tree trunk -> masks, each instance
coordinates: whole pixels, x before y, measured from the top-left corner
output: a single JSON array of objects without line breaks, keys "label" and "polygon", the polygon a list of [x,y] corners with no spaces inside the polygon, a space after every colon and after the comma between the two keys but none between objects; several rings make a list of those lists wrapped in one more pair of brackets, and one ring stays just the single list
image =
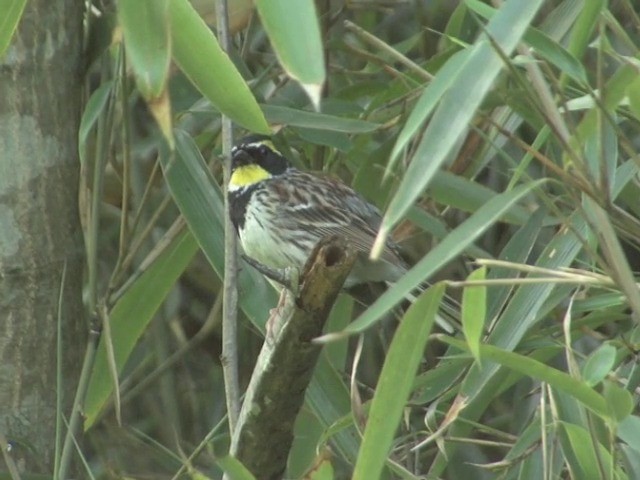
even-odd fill
[{"label": "tree trunk", "polygon": [[32,473],[51,473],[53,469],[56,421],[56,354],[58,316],[62,323],[63,358],[60,367],[63,380],[63,413],[68,418],[85,345],[86,329],[81,296],[83,251],[82,235],[78,211],[78,176],[80,168],[77,151],[77,135],[80,111],[83,0],[30,0],[27,4],[18,28],[4,57],[0,59],[0,432],[10,444],[9,455],[19,470]]}]

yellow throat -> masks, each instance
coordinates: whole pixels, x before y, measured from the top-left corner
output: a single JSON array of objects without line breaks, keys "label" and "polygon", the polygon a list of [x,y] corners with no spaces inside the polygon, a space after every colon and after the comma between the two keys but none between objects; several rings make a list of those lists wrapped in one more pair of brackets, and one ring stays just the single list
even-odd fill
[{"label": "yellow throat", "polygon": [[256,164],[247,165],[238,167],[232,174],[229,183],[229,185],[232,189],[246,187],[257,183],[272,176],[268,171]]}]

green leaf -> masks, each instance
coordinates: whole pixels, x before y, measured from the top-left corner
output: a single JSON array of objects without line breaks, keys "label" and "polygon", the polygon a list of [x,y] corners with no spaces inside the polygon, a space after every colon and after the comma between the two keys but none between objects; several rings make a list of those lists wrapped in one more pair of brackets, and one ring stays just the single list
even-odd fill
[{"label": "green leaf", "polygon": [[608,2],[605,0],[592,0],[583,3],[583,7],[572,29],[569,41],[568,50],[574,57],[581,58],[585,52],[591,40],[592,33],[596,26],[601,13],[606,7]]},{"label": "green leaf", "polygon": [[78,144],[80,157],[80,161],[84,164],[86,153],[86,144],[89,134],[106,106],[112,91],[113,81],[108,81],[104,83],[92,93],[83,112],[80,124],[78,138]]},{"label": "green leaf", "polygon": [[[305,403],[314,413],[325,429],[325,437],[318,443],[323,444],[331,438],[333,447],[338,455],[351,464],[355,461],[358,452],[359,440],[357,432],[353,426],[349,393],[348,389],[344,383],[343,374],[332,367],[325,354],[321,354],[315,368],[313,377],[306,394]],[[335,425],[346,416],[349,418],[344,424]]]},{"label": "green leaf", "polygon": [[[561,442],[566,460],[576,478],[580,478],[586,480],[598,480],[602,479],[597,460],[598,457],[593,444],[592,438],[587,430],[578,425],[562,422],[561,424],[568,439],[568,446],[565,442]],[[600,457],[604,461],[606,459],[610,462],[612,457],[601,447],[599,450]],[[604,468],[608,470],[608,464]]]},{"label": "green leaf", "polygon": [[436,316],[437,311],[445,290],[444,284],[439,283],[425,291],[406,312],[394,336],[385,361],[371,405],[362,443],[352,478],[358,480],[381,478],[381,473],[392,444],[394,436],[399,424],[404,406],[411,391],[417,369],[422,359],[425,346]]},{"label": "green leaf", "polygon": [[0,0],[0,28],[0,60],[2,58],[11,41],[13,35],[19,22],[26,4],[26,0]]},{"label": "green leaf", "polygon": [[[176,236],[160,257],[144,272],[118,301],[109,314],[113,348],[118,372],[120,372],[140,337],[178,278],[183,272],[197,251],[197,243],[188,231]],[[88,388],[83,412],[85,416],[85,430],[91,427],[108,399],[113,389],[113,383],[109,372],[107,354],[104,341],[100,341]]]},{"label": "green leaf", "polygon": [[[487,93],[503,66],[503,60],[494,48],[500,48],[505,55],[510,55],[517,45],[529,24],[542,4],[542,0],[534,0],[523,3],[519,0],[507,0],[486,27],[486,32],[474,46],[470,48],[463,64],[443,97],[413,156],[401,183],[384,216],[376,244],[381,245],[393,226],[401,219],[424,190],[466,132],[476,110]],[[495,47],[486,35],[496,43]]]},{"label": "green leaf", "polygon": [[216,39],[211,31],[187,0],[170,0],[169,15],[174,59],[184,73],[205,97],[221,112],[243,127],[253,132],[265,134],[270,134],[270,129],[248,86],[227,55],[220,47]]},{"label": "green leaf", "polygon": [[[438,171],[434,176],[433,182],[430,184],[427,192],[429,197],[439,203],[453,207],[466,212],[475,212],[481,206],[499,193],[481,184],[446,171]],[[521,225],[525,224],[530,218],[530,213],[523,207],[515,205],[504,216],[504,221],[512,224]]]},{"label": "green leaf", "polygon": [[636,120],[640,120],[640,77],[638,77],[629,83],[626,90],[627,95],[629,99],[629,105],[632,113]]},{"label": "green leaf", "polygon": [[343,332],[352,334],[363,331],[391,310],[395,305],[401,301],[415,288],[421,284],[447,263],[466,249],[495,222],[501,218],[508,210],[529,193],[543,183],[539,181],[528,185],[520,186],[508,192],[497,195],[487,203],[483,205],[469,218],[454,230],[399,280],[384,293]]},{"label": "green leaf", "polygon": [[[479,364],[480,362],[480,341],[482,337],[486,317],[487,305],[487,290],[486,286],[468,286],[464,288],[462,303],[462,325],[464,334],[471,353]],[[470,274],[466,279],[471,282],[476,281],[483,281],[486,277],[486,267],[481,267]]]},{"label": "green leaf", "polygon": [[223,469],[229,480],[255,480],[256,477],[236,458],[229,456],[226,456],[215,459],[218,466]]},{"label": "green leaf", "polygon": [[391,170],[400,154],[407,146],[411,140],[431,114],[444,94],[453,86],[460,73],[468,60],[471,53],[470,49],[466,49],[453,55],[438,72],[425,90],[412,110],[410,115],[398,136],[391,154],[388,170]]},{"label": "green leaf", "polygon": [[471,360],[464,358],[458,358],[456,359],[444,359],[439,362],[437,366],[417,376],[415,380],[413,390],[419,390],[414,399],[414,403],[420,404],[429,403],[442,395],[456,384],[467,370]]},{"label": "green leaf", "polygon": [[[589,82],[584,66],[568,51],[559,43],[553,40],[545,33],[533,27],[529,27],[526,31],[524,37],[525,42],[531,46],[537,54],[557,67],[563,73],[568,75],[573,79],[585,85]],[[471,10],[485,18],[489,19],[495,14],[497,10],[488,5],[477,0],[467,0],[465,3]]]},{"label": "green leaf", "polygon": [[604,344],[590,354],[584,365],[582,372],[582,376],[585,382],[590,386],[594,386],[601,382],[611,371],[615,363],[616,357],[616,348],[609,344]]},{"label": "green leaf", "polygon": [[624,421],[633,412],[634,406],[634,399],[631,392],[609,381],[604,381],[604,396],[606,400],[610,416],[617,423]]},{"label": "green leaf", "polygon": [[117,0],[119,22],[122,29],[126,48],[128,62],[133,71],[137,87],[148,102],[160,97],[165,88],[168,76],[171,54],[168,14],[169,0]]},{"label": "green leaf", "polygon": [[628,416],[617,425],[617,433],[618,437],[628,444],[631,447],[638,452],[640,452],[640,417],[635,415],[631,416]]},{"label": "green leaf", "polygon": [[354,134],[372,132],[380,128],[379,124],[362,120],[341,117],[325,114],[272,105],[261,105],[263,112],[271,124],[282,124],[290,126],[309,128]]},{"label": "green leaf", "polygon": [[[565,392],[580,402],[596,414],[606,420],[610,418],[606,400],[598,393],[583,382],[572,377],[566,373],[551,367],[534,359],[490,345],[480,345],[480,355],[484,358],[527,376],[547,383],[553,387]],[[463,350],[468,350],[466,343],[460,340],[440,335],[440,340]]]},{"label": "green leaf", "polygon": [[325,79],[324,55],[319,25],[313,0],[297,0],[293,2],[289,0],[256,0],[256,6],[265,30],[281,65],[290,77],[299,82],[317,109],[319,104],[321,92]]}]

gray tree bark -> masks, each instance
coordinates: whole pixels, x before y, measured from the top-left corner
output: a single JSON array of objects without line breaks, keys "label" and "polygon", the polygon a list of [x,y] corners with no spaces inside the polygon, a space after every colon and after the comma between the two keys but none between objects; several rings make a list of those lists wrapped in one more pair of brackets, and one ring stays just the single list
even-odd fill
[{"label": "gray tree bark", "polygon": [[[56,370],[57,320],[59,314],[62,321],[63,361],[60,367],[63,376],[64,414],[68,417],[85,346],[86,326],[81,298],[83,250],[78,208],[78,178],[80,167],[77,151],[77,135],[80,113],[83,0],[30,0],[27,4],[14,38],[4,57],[0,59],[0,433],[9,442],[11,462],[24,472],[51,473],[53,469],[56,417]],[[5,460],[0,455],[0,470],[6,470]],[[66,264],[66,281],[61,282]]]}]

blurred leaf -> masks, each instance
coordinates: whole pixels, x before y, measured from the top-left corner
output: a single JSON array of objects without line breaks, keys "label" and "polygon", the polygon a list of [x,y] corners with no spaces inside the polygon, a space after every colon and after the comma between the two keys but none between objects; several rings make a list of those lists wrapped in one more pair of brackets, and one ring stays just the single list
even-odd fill
[{"label": "blurred leaf", "polygon": [[[527,332],[539,317],[541,308],[549,298],[553,291],[562,291],[560,287],[549,283],[534,285],[523,285],[516,288],[502,312],[489,336],[489,343],[509,351],[515,349]],[[575,236],[563,231],[555,235],[538,258],[536,265],[541,267],[555,269],[570,265],[582,247],[578,237],[586,235],[586,224],[577,214],[567,222],[571,227],[571,231],[576,232]],[[479,372],[473,368],[466,378],[463,387],[468,395],[472,397],[480,392],[490,377],[496,373],[497,367],[488,365]]]},{"label": "blurred leaf", "polygon": [[87,140],[90,133],[93,127],[102,113],[112,93],[113,81],[106,81],[92,93],[87,103],[83,112],[80,124],[78,138],[78,144],[80,159],[81,163],[85,163]]},{"label": "blurred leaf", "polygon": [[[305,401],[325,428],[325,433],[319,444],[323,444],[327,441],[331,440],[337,454],[351,464],[355,461],[358,453],[359,437],[353,425],[349,392],[344,382],[342,373],[332,367],[324,354],[322,354],[314,371],[313,377],[308,389]],[[348,420],[338,426],[334,424],[348,415]]]},{"label": "blurred leaf", "polygon": [[325,78],[324,54],[322,40],[315,7],[313,0],[297,0],[293,2],[286,0],[256,0],[256,7],[259,13],[263,26],[269,37],[273,48],[281,65],[290,77],[299,82],[311,100],[317,110],[320,102],[320,97]]},{"label": "blurred leaf", "polygon": [[640,321],[640,292],[636,283],[634,275],[614,226],[607,212],[592,198],[585,196],[583,201],[585,206],[584,212],[599,240],[600,247],[603,251],[608,264],[608,268],[612,270],[612,275],[616,283],[625,294],[627,300],[632,310],[632,315],[637,322]]},{"label": "blurred leaf", "polygon": [[529,185],[522,185],[508,192],[497,195],[477,210],[474,214],[455,229],[426,255],[399,280],[383,294],[362,314],[343,331],[347,333],[356,333],[364,330],[388,312],[392,310],[395,305],[401,301],[417,286],[421,284],[437,271],[467,248],[484,232],[507,212],[514,205],[533,190],[541,185],[541,182],[535,182]]},{"label": "blurred leaf", "polygon": [[552,40],[543,33],[535,29],[531,28],[525,34],[525,41],[543,58],[558,68],[559,71],[567,75],[574,80],[584,85],[588,85],[588,79],[586,71],[583,65],[568,51],[563,48],[561,44]]},{"label": "blurred leaf", "polygon": [[391,155],[388,171],[392,169],[401,152],[406,148],[410,141],[422,126],[443,96],[448,90],[454,86],[459,75],[468,61],[471,54],[471,50],[464,50],[453,55],[443,66],[424,91],[412,111],[397,139]]},{"label": "blurred leaf", "polygon": [[362,120],[341,117],[280,106],[272,105],[261,105],[262,110],[270,123],[291,126],[333,131],[353,134],[360,133],[368,133],[376,130],[382,126],[378,124]]},{"label": "blurred leaf", "polygon": [[[330,315],[327,321],[325,329],[326,332],[335,332],[344,329],[349,323],[353,317],[354,299],[349,296],[345,294],[339,296],[333,307]],[[331,342],[324,347],[324,351],[327,359],[336,370],[341,371],[345,369],[346,363],[348,356],[349,345],[347,340],[339,340],[341,341]]]},{"label": "blurred leaf", "polygon": [[332,480],[335,478],[335,474],[331,459],[331,451],[325,448],[317,455],[313,465],[306,473],[303,478],[306,480]]},{"label": "blurred leaf", "polygon": [[164,92],[168,76],[171,53],[168,13],[169,0],[117,0],[119,22],[123,32],[127,55],[127,60],[133,71],[137,87],[147,101],[152,101],[160,96]]},{"label": "blurred leaf", "polygon": [[422,358],[427,340],[435,319],[438,308],[445,291],[444,284],[440,283],[426,290],[407,311],[395,333],[383,366],[372,402],[360,450],[352,478],[358,480],[381,478],[381,473],[392,444],[394,435],[398,427],[406,401],[410,393],[416,372]]},{"label": "blurred leaf", "polygon": [[618,437],[628,444],[631,447],[635,450],[640,453],[640,418],[636,415],[629,415],[617,425],[617,433]]},{"label": "blurred leaf", "polygon": [[313,470],[313,465],[322,461],[323,451],[319,451],[320,447],[320,439],[324,432],[325,426],[321,424],[314,412],[307,408],[302,408],[299,413],[295,421],[294,432],[294,438],[292,446],[289,452],[289,456],[286,470],[288,478],[302,478],[303,474],[310,469]]},{"label": "blurred leaf", "polygon": [[[525,32],[524,39],[535,51],[540,56],[554,65],[563,73],[568,75],[573,79],[584,85],[588,85],[588,78],[584,66],[568,51],[559,43],[553,40],[545,33],[533,27],[529,27]],[[476,0],[467,0],[465,3],[470,9],[487,19],[491,18],[497,10],[491,6]]]},{"label": "blurred leaf", "polygon": [[634,399],[631,392],[609,381],[604,381],[604,394],[611,418],[617,423],[625,420],[632,412],[634,408]]},{"label": "blurred leaf", "polygon": [[[487,360],[494,362],[524,375],[547,383],[554,388],[566,392],[599,416],[606,420],[610,418],[605,398],[599,394],[585,383],[572,377],[568,374],[529,357],[508,351],[489,345],[480,345],[480,355]],[[440,340],[463,350],[468,350],[466,343],[459,340],[441,335]]]},{"label": "blurred leaf", "polygon": [[626,468],[627,478],[631,479],[640,478],[640,453],[637,451],[624,444],[620,445],[620,449],[623,454],[622,460]]},{"label": "blurred leaf", "polygon": [[640,76],[628,84],[626,92],[629,99],[629,104],[631,111],[636,119],[636,120],[640,120]]},{"label": "blurred leaf", "polygon": [[0,28],[0,60],[3,57],[11,41],[13,35],[21,18],[24,8],[26,4],[26,0],[0,0]]},{"label": "blurred leaf", "polygon": [[601,382],[611,371],[615,363],[616,355],[616,348],[609,344],[604,344],[590,354],[582,370],[582,376],[587,385],[594,386]]},{"label": "blurred leaf", "polygon": [[[480,343],[483,333],[486,316],[487,290],[487,286],[466,286],[463,291],[462,310],[462,325],[464,334],[471,353],[477,362],[480,363]],[[486,274],[486,266],[475,270],[467,277],[467,281],[472,282],[485,280]]]},{"label": "blurred leaf", "polygon": [[423,404],[431,402],[448,390],[452,388],[455,383],[459,381],[471,362],[468,358],[461,359],[444,359],[438,363],[436,367],[418,375],[415,380],[413,390],[418,392],[413,400],[417,404]]},{"label": "blurred leaf", "polygon": [[251,472],[239,461],[235,458],[230,456],[223,457],[216,458],[216,463],[224,470],[225,476],[229,478],[229,480],[255,480],[255,478]]},{"label": "blurred leaf", "polygon": [[[479,183],[451,173],[446,171],[439,171],[434,176],[433,181],[429,186],[427,190],[429,197],[442,204],[456,208],[466,212],[475,212],[482,205],[498,194],[497,192]],[[505,213],[504,218],[505,222],[521,225],[525,224],[530,218],[530,212],[525,208],[515,204],[512,209]]]},{"label": "blurred leaf", "polygon": [[[529,218],[526,224],[519,229],[512,235],[507,244],[501,251],[498,259],[518,263],[526,263],[530,257],[532,250],[536,244],[540,234],[543,220],[546,212],[544,208],[538,208]],[[510,297],[516,285],[506,285],[492,288],[487,305],[487,317],[491,323],[496,319]],[[492,268],[488,275],[488,279],[502,279],[517,278],[520,274],[516,271],[505,268]]]},{"label": "blurred leaf", "polygon": [[[402,181],[385,214],[376,243],[380,245],[391,229],[404,215],[416,199],[420,196],[460,139],[466,132],[473,115],[503,66],[503,61],[485,35],[472,47],[449,87],[440,100],[438,107],[415,151]],[[524,3],[518,0],[507,0],[486,27],[486,33],[507,56],[511,54],[543,1],[535,0]]]},{"label": "blurred leaf", "polygon": [[[118,372],[120,372],[140,337],[173,286],[185,269],[197,251],[197,244],[189,231],[174,237],[158,259],[139,277],[114,306],[109,315],[113,348]],[[108,368],[107,354],[104,341],[100,341],[86,396],[83,412],[85,419],[85,430],[92,426],[114,388]]]},{"label": "blurred leaf", "polygon": [[572,28],[568,46],[568,50],[575,58],[581,58],[585,52],[590,42],[592,32],[595,28],[601,13],[607,6],[607,0],[591,0],[588,2],[584,2],[583,7],[575,23],[574,28]]},{"label": "blurred leaf", "polygon": [[170,0],[169,12],[171,33],[173,45],[173,58],[184,73],[205,97],[221,112],[243,127],[255,133],[270,134],[270,130],[259,107],[246,83],[229,58],[222,50],[212,32],[192,7],[187,0]]},{"label": "blurred leaf", "polygon": [[[573,474],[574,478],[599,480],[603,478],[622,479],[631,478],[626,476],[605,446],[597,440],[594,434],[582,426],[566,422],[561,422],[562,430],[566,434],[571,451],[567,451],[567,442],[560,442],[563,448],[563,452]],[[607,475],[610,471],[612,475]]]}]

